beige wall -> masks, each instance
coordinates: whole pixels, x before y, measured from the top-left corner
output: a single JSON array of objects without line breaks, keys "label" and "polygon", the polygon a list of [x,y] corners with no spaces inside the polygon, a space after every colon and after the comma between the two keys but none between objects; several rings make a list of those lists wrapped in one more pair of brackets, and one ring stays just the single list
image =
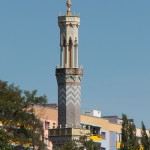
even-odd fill
[{"label": "beige wall", "polygon": [[47,108],[45,107],[36,106],[34,107],[35,113],[40,119],[52,120],[56,122],[57,124],[58,118],[58,110],[56,109]]},{"label": "beige wall", "polygon": [[[102,118],[101,118],[89,116],[83,115],[81,115],[81,122],[83,122],[89,124],[94,124],[98,125],[104,130],[112,131],[116,132],[120,132],[121,130],[121,125],[114,124],[109,122],[110,121]],[[53,109],[47,108],[37,106],[35,107],[35,111],[37,115],[37,116],[43,120],[50,120],[51,122],[55,122],[57,127],[58,117],[58,111],[57,109]],[[52,126],[51,127],[52,129]]]},{"label": "beige wall", "polygon": [[[105,119],[96,117],[89,116],[83,115],[81,115],[81,122],[83,122],[89,124],[93,124],[98,125],[104,130],[116,132],[121,132],[121,125],[117,124],[110,123],[108,119],[107,121],[105,117]],[[57,127],[58,119],[58,110],[56,109],[46,108],[37,106],[35,107],[34,108],[37,116],[44,121],[45,120],[49,120],[50,124],[50,128],[53,128],[53,124],[54,122],[56,126],[54,127]],[[141,134],[141,129],[137,129],[137,136],[140,136]]]},{"label": "beige wall", "polygon": [[58,121],[58,113],[57,109],[55,109],[47,107],[34,106],[35,113],[38,118],[40,118],[43,123],[44,133],[44,141],[47,146],[48,149],[51,150],[52,150],[52,144],[50,140],[49,142],[48,135],[48,129],[45,128],[45,122],[49,122],[49,128],[53,128],[54,125],[56,129],[57,125],[58,126],[57,122],[58,123],[57,119]]},{"label": "beige wall", "polygon": [[81,122],[83,122],[89,124],[94,124],[98,125],[104,130],[116,132],[121,132],[121,125],[113,124],[108,121],[108,120],[101,118],[93,117],[82,115],[81,116]]}]

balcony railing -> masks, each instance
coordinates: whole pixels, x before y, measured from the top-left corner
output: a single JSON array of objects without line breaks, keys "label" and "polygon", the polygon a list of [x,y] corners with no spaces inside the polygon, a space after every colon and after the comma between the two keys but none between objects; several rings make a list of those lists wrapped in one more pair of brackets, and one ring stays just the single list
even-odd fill
[{"label": "balcony railing", "polygon": [[56,71],[56,75],[83,75],[83,69],[79,68],[57,68]]},{"label": "balcony railing", "polygon": [[121,142],[116,142],[116,147],[119,148],[121,147]]},{"label": "balcony railing", "polygon": [[95,135],[91,134],[90,137],[90,139],[94,141],[95,142],[101,142],[102,140],[102,136],[100,135]]}]

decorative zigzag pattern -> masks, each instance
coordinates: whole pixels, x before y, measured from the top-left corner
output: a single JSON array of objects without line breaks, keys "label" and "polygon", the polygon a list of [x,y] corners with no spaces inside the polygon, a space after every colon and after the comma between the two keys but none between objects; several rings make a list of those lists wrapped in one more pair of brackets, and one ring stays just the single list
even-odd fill
[{"label": "decorative zigzag pattern", "polygon": [[58,108],[59,112],[58,110],[59,116],[59,124],[63,125],[67,124],[69,126],[73,125],[71,124],[78,126],[80,125],[80,98],[81,92],[80,94],[81,88],[79,85],[59,85],[58,91],[59,95],[58,102]]},{"label": "decorative zigzag pattern", "polygon": [[64,126],[66,123],[66,90],[65,86],[61,85],[59,85],[58,90],[58,120],[59,126],[60,124]]},{"label": "decorative zigzag pattern", "polygon": [[66,102],[67,112],[66,110],[67,124],[69,125],[73,125],[71,124],[78,126],[80,125],[80,114],[79,116],[80,112],[80,98],[81,92],[80,94],[81,88],[81,87],[77,85],[67,85],[66,90]]}]

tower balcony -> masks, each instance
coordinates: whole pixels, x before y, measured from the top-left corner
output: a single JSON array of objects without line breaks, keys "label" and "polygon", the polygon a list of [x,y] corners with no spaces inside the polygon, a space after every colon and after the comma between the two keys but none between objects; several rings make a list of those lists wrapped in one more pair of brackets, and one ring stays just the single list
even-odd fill
[{"label": "tower balcony", "polygon": [[77,142],[76,143],[79,141],[81,136],[87,136],[88,140],[90,135],[90,130],[86,129],[76,128],[58,128],[56,129],[49,129],[49,138],[52,142],[55,145],[60,146],[64,145],[67,141],[73,140]]},{"label": "tower balcony", "polygon": [[65,16],[61,15],[58,17],[58,21],[60,25],[61,24],[64,23],[69,25],[70,23],[75,24],[81,25],[80,24],[80,16],[79,15],[73,16]]},{"label": "tower balcony", "polygon": [[83,73],[83,69],[81,68],[57,68],[56,71],[56,76],[63,75],[81,75],[82,77]]},{"label": "tower balcony", "polygon": [[49,129],[49,137],[53,137],[64,136],[74,136],[72,135],[76,136],[79,136],[90,135],[90,130],[86,129],[74,128],[57,128],[55,129]]}]

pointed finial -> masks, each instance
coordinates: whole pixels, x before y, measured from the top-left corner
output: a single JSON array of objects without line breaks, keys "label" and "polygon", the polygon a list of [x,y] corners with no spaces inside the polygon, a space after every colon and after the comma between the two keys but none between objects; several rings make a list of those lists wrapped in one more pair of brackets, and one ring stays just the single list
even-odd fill
[{"label": "pointed finial", "polygon": [[68,8],[67,12],[67,16],[71,16],[72,15],[71,11],[70,7],[71,9],[71,0],[67,0],[66,4]]}]

